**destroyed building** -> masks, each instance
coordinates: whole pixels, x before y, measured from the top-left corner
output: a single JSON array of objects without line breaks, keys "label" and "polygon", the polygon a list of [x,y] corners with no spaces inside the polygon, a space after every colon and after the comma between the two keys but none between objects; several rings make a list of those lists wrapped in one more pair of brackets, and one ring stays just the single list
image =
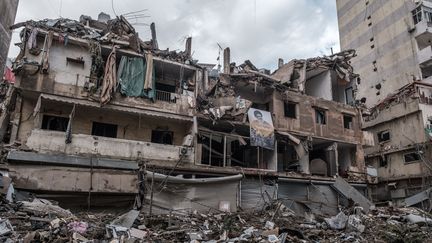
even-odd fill
[{"label": "destroyed building", "polygon": [[432,2],[427,0],[421,1],[402,0],[388,1],[368,1],[364,2],[348,0],[337,0],[340,40],[342,49],[356,49],[357,55],[352,61],[352,65],[360,77],[356,83],[358,92],[357,97],[365,106],[363,129],[372,133],[375,146],[365,149],[366,163],[375,167],[378,173],[378,186],[373,186],[371,195],[374,200],[381,201],[391,200],[403,203],[405,198],[427,189],[431,186],[430,177],[431,173],[429,149],[430,145],[429,132],[429,119],[431,112],[429,108],[431,65],[431,48],[430,41],[432,36],[430,31]]},{"label": "destroyed building", "polygon": [[210,65],[200,65],[192,57],[192,38],[187,39],[184,51],[178,52],[158,49],[155,24],[151,25],[151,41],[143,41],[124,15],[112,19],[102,12],[97,20],[83,15],[80,20],[58,19],[16,23],[13,28],[23,27],[21,34],[21,51],[13,66],[16,79],[11,98],[4,104],[10,109],[4,115],[2,128],[4,140],[8,142],[7,169],[15,188],[36,193],[41,197],[55,198],[63,203],[93,206],[113,204],[132,204],[149,207],[150,212],[158,210],[208,210],[235,211],[240,208],[252,209],[276,198],[281,199],[291,209],[329,214],[337,214],[339,204],[353,200],[367,211],[372,204],[364,197],[367,193],[363,145],[371,145],[366,133],[361,130],[362,121],[359,109],[353,106],[355,91],[353,84],[357,77],[349,63],[355,51],[347,51],[330,56],[291,61],[285,64],[280,60],[278,69],[272,73],[262,72],[249,61],[238,66],[230,61],[230,49],[224,49],[224,72],[209,70]]},{"label": "destroyed building", "polygon": [[[376,106],[369,110],[365,117],[364,128],[373,133],[376,140],[375,146],[366,149],[366,163],[372,165],[377,168],[378,176],[378,184],[371,187],[371,195],[375,201],[383,201],[392,200],[403,205],[405,204],[405,198],[420,192],[432,186],[431,174],[432,170],[432,163],[430,159],[432,155],[430,143],[432,134],[431,99],[432,85],[424,82],[417,82],[405,86]],[[415,204],[422,202],[418,201]]]}]

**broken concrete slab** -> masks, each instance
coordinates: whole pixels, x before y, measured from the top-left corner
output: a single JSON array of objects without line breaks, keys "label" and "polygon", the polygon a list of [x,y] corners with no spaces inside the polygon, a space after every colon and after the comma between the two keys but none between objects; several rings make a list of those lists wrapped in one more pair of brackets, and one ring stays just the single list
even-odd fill
[{"label": "broken concrete slab", "polygon": [[130,211],[120,216],[111,222],[111,225],[120,226],[127,228],[131,228],[134,222],[138,216],[139,215],[139,211],[137,210],[130,210]]},{"label": "broken concrete slab", "polygon": [[338,191],[341,194],[347,198],[353,200],[354,202],[359,204],[364,209],[366,213],[369,211],[370,207],[374,206],[374,204],[363,195],[356,189],[352,186],[344,179],[341,177],[336,177],[336,179],[332,187]]},{"label": "broken concrete slab", "polygon": [[426,200],[431,200],[431,198],[432,188],[428,188],[430,189],[425,190],[410,197],[406,198],[405,199],[405,206],[407,206],[409,207],[422,202]]},{"label": "broken concrete slab", "polygon": [[2,219],[4,220],[0,220],[0,236],[6,235],[12,233],[14,231],[12,226],[8,219]]},{"label": "broken concrete slab", "polygon": [[22,209],[29,212],[36,213],[44,215],[49,213],[60,217],[72,217],[73,215],[70,211],[62,208],[56,205],[53,205],[50,201],[42,199],[35,198],[32,202],[25,201],[21,202],[22,204]]}]

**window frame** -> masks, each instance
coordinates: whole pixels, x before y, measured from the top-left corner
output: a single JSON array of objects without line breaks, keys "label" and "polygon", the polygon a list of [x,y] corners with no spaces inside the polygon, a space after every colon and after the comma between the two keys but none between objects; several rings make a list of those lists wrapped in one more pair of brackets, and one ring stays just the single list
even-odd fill
[{"label": "window frame", "polygon": [[[315,113],[315,123],[321,125],[327,125],[327,110],[322,108],[316,107],[314,107]],[[321,111],[322,113],[323,120],[319,121],[318,116]],[[321,118],[321,115],[320,116]]]},{"label": "window frame", "polygon": [[[391,139],[391,135],[390,130],[383,130],[379,132],[377,132],[377,135],[378,143],[381,143],[379,144],[389,142]],[[382,139],[382,134],[385,134],[383,133],[388,133],[389,135],[388,134],[388,139],[384,140],[382,140],[383,138]]]},{"label": "window frame", "polygon": [[[350,130],[354,130],[354,116],[349,114],[342,114],[343,116],[343,123],[344,129]],[[349,126],[347,127],[345,122],[345,118],[349,118],[352,120],[349,122]]]},{"label": "window frame", "polygon": [[[294,119],[298,119],[298,110],[297,112],[298,103],[290,101],[285,101],[284,104],[283,109],[284,107],[284,117],[287,118]],[[288,106],[291,105],[292,105],[294,109],[293,108],[294,112],[294,117],[291,116],[287,116],[287,112],[288,110],[289,113],[290,109],[287,110],[287,105]]]},{"label": "window frame", "polygon": [[390,162],[388,154],[384,154],[386,155],[379,156],[378,161],[379,159],[379,167],[387,167],[389,162]]},{"label": "window frame", "polygon": [[[421,156],[418,152],[414,151],[410,152],[408,152],[403,154],[403,156],[404,164],[408,164],[421,162],[422,160]],[[408,155],[412,155],[412,154],[416,155],[413,157],[418,156],[418,158],[414,158],[414,160],[408,161],[406,160],[406,156]]]},{"label": "window frame", "polygon": [[[48,114],[43,114],[42,117],[40,125],[40,129],[50,131],[66,132],[68,123],[69,123],[69,117],[56,115]],[[64,130],[50,129],[48,127],[48,123],[46,128],[44,128],[44,118],[47,118],[48,120],[48,117],[55,118],[59,118],[65,122],[66,122]]]},{"label": "window frame", "polygon": [[[118,131],[118,127],[120,127],[116,124],[105,123],[103,122],[92,121],[92,125],[91,134],[93,136],[103,137],[112,138],[117,138]],[[106,133],[105,129],[109,126],[111,126],[115,127],[115,129],[114,136],[100,135],[94,134],[96,133],[95,129],[95,125],[101,125],[105,126],[104,131],[104,133]]]},{"label": "window frame", "polygon": [[[153,129],[152,128],[150,141],[153,143],[155,143],[165,145],[174,145],[174,132],[170,130]],[[162,138],[161,141],[163,142],[156,142],[154,138],[154,133],[157,133],[155,132],[165,133],[169,133],[171,137],[171,143],[164,143]]]}]

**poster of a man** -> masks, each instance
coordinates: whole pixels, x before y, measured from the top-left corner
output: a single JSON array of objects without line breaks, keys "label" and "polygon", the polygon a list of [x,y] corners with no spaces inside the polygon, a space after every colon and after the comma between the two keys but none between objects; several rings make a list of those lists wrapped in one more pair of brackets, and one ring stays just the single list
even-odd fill
[{"label": "poster of a man", "polygon": [[251,146],[257,146],[272,150],[274,150],[274,128],[270,112],[260,110],[252,108],[250,108],[248,112],[248,116],[250,125],[250,136]]}]

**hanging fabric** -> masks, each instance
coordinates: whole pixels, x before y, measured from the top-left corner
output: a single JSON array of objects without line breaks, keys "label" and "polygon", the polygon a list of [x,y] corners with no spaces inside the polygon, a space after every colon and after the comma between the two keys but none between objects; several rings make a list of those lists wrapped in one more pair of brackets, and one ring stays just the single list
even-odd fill
[{"label": "hanging fabric", "polygon": [[49,31],[47,38],[46,45],[44,48],[45,53],[42,62],[42,73],[47,73],[49,68],[49,61],[50,49],[52,44],[53,38],[53,31]]},{"label": "hanging fabric", "polygon": [[131,57],[123,56],[120,62],[118,70],[118,77],[120,88],[121,94],[132,97],[146,97],[151,99],[155,99],[155,77],[154,73],[152,57],[148,58],[148,63],[143,58],[137,57]]},{"label": "hanging fabric", "polygon": [[115,90],[116,84],[117,84],[116,63],[116,47],[113,47],[113,49],[108,58],[106,62],[105,69],[104,77],[102,83],[102,88],[101,92],[100,101],[101,105],[107,104],[111,99],[112,98],[112,94]]}]

